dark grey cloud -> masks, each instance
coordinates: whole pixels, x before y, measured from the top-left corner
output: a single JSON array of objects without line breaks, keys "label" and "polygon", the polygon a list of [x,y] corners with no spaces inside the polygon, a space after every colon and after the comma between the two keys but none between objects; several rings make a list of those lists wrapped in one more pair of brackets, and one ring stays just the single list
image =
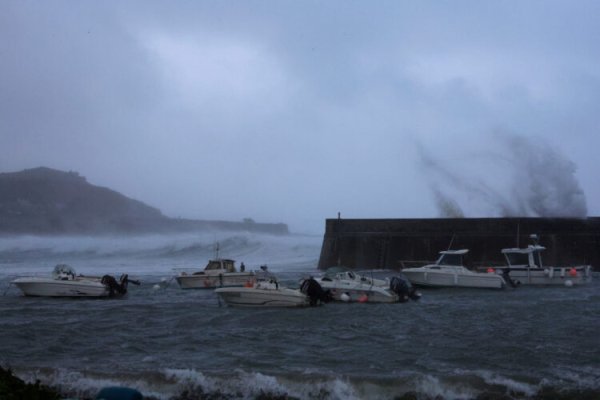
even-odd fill
[{"label": "dark grey cloud", "polygon": [[[324,219],[339,212],[348,217],[434,217],[445,192],[431,193],[429,176],[423,167],[419,145],[439,164],[496,151],[493,137],[498,128],[555,148],[587,199],[587,213],[598,215],[600,191],[597,187],[595,149],[600,143],[600,51],[600,5],[596,2],[380,2],[220,2],[5,2],[0,3],[0,170],[9,171],[41,165],[78,171],[94,183],[108,186],[162,209],[167,215],[225,219],[252,217],[256,220],[291,223],[292,229],[320,231]],[[487,193],[496,192],[514,208],[519,203],[503,182],[479,178],[477,187]],[[457,180],[465,180],[470,171],[451,170]],[[509,180],[491,166],[487,177]],[[493,212],[480,197],[480,212]]]}]

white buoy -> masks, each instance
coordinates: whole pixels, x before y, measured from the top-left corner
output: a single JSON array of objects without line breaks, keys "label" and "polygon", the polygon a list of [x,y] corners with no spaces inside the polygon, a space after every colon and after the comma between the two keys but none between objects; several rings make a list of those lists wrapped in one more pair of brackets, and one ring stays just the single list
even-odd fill
[{"label": "white buoy", "polygon": [[573,281],[571,280],[566,280],[564,283],[565,286],[568,287],[572,287],[573,285]]},{"label": "white buoy", "polygon": [[162,287],[158,284],[155,284],[153,287],[154,290],[157,290],[161,288]]},{"label": "white buoy", "polygon": [[340,296],[340,300],[345,302],[349,302],[350,300],[350,296],[346,293],[342,293]]}]

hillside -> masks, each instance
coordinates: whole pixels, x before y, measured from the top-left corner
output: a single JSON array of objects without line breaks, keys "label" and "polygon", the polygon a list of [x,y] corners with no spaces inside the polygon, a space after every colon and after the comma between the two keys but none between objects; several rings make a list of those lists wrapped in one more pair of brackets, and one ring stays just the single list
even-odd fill
[{"label": "hillside", "polygon": [[65,172],[44,167],[40,167],[12,173],[0,173],[0,233],[11,234],[91,234],[114,233],[141,233],[201,230],[243,230],[279,234],[288,234],[287,224],[262,224],[247,220],[242,222],[175,219],[164,216],[161,211],[110,189],[93,185],[76,172]]}]

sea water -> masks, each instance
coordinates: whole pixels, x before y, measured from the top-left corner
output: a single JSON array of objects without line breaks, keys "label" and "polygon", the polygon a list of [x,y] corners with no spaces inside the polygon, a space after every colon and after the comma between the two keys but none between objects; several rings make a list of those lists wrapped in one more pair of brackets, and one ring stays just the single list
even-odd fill
[{"label": "sea water", "polygon": [[[585,287],[520,288],[500,290],[437,289],[424,291],[420,301],[401,304],[329,304],[320,307],[293,309],[239,309],[226,307],[211,290],[181,290],[173,279],[173,268],[203,268],[218,246],[219,256],[243,261],[248,271],[265,264],[286,285],[298,288],[300,279],[320,273],[316,267],[323,237],[301,235],[275,236],[233,232],[119,237],[43,237],[25,236],[0,238],[0,365],[28,381],[38,380],[59,389],[67,398],[92,398],[102,387],[115,385],[135,388],[151,399],[243,399],[266,398],[329,399],[391,399],[403,396],[424,399],[457,399],[600,398],[600,277]],[[24,297],[9,281],[19,276],[48,275],[57,263],[68,263],[79,273],[97,275],[126,273],[142,282],[140,286],[130,285],[127,297],[119,299],[64,299]]]}]

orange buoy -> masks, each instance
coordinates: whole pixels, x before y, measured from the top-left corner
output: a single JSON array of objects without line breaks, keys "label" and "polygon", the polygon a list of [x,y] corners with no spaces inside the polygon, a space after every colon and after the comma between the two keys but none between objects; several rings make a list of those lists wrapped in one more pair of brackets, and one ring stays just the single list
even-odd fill
[{"label": "orange buoy", "polygon": [[244,287],[249,288],[253,287],[253,285],[252,281],[248,280],[249,281],[245,282]]},{"label": "orange buoy", "polygon": [[360,303],[366,303],[368,300],[368,296],[366,294],[362,294],[364,295],[359,296],[358,301]]},{"label": "orange buoy", "polygon": [[490,267],[487,268],[487,273],[493,273],[495,272],[494,268]]},{"label": "orange buoy", "polygon": [[577,270],[575,268],[571,268],[569,271],[569,275],[572,277],[576,277],[577,275]]}]

